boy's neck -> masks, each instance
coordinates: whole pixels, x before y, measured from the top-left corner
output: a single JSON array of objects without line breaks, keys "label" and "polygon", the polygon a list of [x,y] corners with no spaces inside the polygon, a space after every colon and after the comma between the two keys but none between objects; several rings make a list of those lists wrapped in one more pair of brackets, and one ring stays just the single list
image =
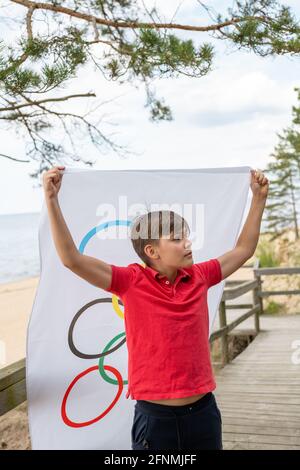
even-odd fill
[{"label": "boy's neck", "polygon": [[157,271],[158,271],[161,276],[166,276],[171,283],[175,283],[174,282],[177,276],[178,269],[170,267],[171,268],[166,267],[162,268],[160,267],[150,266]]}]

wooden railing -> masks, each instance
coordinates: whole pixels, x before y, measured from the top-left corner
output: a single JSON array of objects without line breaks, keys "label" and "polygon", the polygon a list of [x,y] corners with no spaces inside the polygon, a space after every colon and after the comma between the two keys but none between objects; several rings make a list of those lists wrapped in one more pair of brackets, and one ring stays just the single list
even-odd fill
[{"label": "wooden railing", "polygon": [[[259,334],[260,328],[259,317],[262,312],[262,304],[260,295],[261,285],[261,281],[258,277],[257,271],[259,266],[259,261],[257,258],[253,265],[246,265],[242,267],[245,269],[253,269],[254,275],[254,279],[245,281],[238,280],[234,281],[229,280],[225,282],[225,286],[219,308],[219,320],[220,328],[213,332],[210,336],[210,343],[220,338],[221,338],[221,364],[223,367],[230,361],[229,350],[229,333],[233,330],[240,324],[252,316],[254,316],[254,322],[255,334]],[[227,304],[226,302],[237,298],[250,291],[252,291],[252,303],[246,304]],[[227,322],[227,316],[226,311],[229,309],[248,309],[247,311],[229,324]]]},{"label": "wooden railing", "polygon": [[[220,328],[211,334],[210,339],[211,343],[221,337],[221,363],[223,367],[230,361],[229,354],[229,333],[241,323],[254,314],[254,324],[255,334],[258,334],[260,330],[260,324],[259,319],[260,315],[264,313],[263,302],[263,298],[275,295],[300,295],[300,290],[286,290],[264,291],[262,286],[263,282],[262,277],[269,275],[289,275],[300,274],[300,267],[282,267],[260,268],[258,258],[253,265],[243,266],[243,268],[253,268],[254,281],[228,281],[226,282],[219,308],[219,316]],[[227,305],[226,301],[234,299],[252,290],[253,292],[253,300],[252,304],[241,304]],[[228,325],[227,322],[226,310],[231,309],[243,309],[248,308],[249,310]],[[237,287],[232,286],[237,285]]]},{"label": "wooden railing", "polygon": [[25,363],[25,359],[22,359],[4,368],[0,369],[0,416],[6,413],[20,404],[26,400],[26,382],[25,378],[26,374]]},{"label": "wooden railing", "polygon": [[[277,275],[287,275],[300,274],[300,267],[286,267],[262,268],[254,267],[254,273],[255,277],[259,280],[260,285],[260,287],[263,281],[261,279],[262,276]],[[259,296],[261,300],[261,308],[263,312],[263,308],[262,299],[269,296],[278,295],[300,295],[300,290],[285,290],[267,291],[263,291],[261,287],[258,289],[260,292]]]},{"label": "wooden railing", "polygon": [[[253,315],[254,321],[255,332],[259,334],[260,328],[259,316],[263,311],[263,298],[272,295],[283,295],[300,294],[300,290],[274,291],[263,291],[261,277],[267,275],[283,275],[300,274],[300,267],[286,268],[259,268],[259,263],[257,259],[252,266],[242,266],[246,269],[253,269],[254,279],[249,281],[226,281],[225,286],[219,308],[219,314],[220,328],[211,334],[210,339],[211,343],[221,337],[222,361],[222,366],[226,365],[230,361],[228,347],[229,339],[228,334],[240,324]],[[0,369],[0,416],[6,413],[26,400],[26,379],[25,358],[4,368]],[[237,298],[252,290],[252,304],[226,304],[227,301]],[[249,309],[228,325],[226,311],[229,309]]]}]

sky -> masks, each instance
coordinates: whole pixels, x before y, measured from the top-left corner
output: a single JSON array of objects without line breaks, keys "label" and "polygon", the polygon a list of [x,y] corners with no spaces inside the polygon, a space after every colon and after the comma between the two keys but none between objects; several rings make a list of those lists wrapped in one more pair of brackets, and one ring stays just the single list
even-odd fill
[{"label": "sky", "polygon": [[[297,95],[294,88],[299,86],[300,60],[295,57],[262,58],[251,52],[235,51],[222,41],[215,41],[197,32],[179,33],[184,37],[190,37],[199,44],[208,39],[214,44],[216,53],[212,72],[202,78],[191,78],[185,77],[156,80],[154,84],[158,96],[163,97],[172,110],[174,120],[170,122],[150,123],[149,111],[145,106],[146,96],[143,87],[109,82],[89,67],[80,71],[76,80],[70,82],[62,93],[94,91],[100,101],[112,101],[101,107],[101,113],[108,117],[111,124],[105,124],[103,129],[115,133],[112,140],[127,147],[138,155],[123,158],[113,153],[104,154],[87,144],[87,139],[83,135],[81,148],[87,157],[97,161],[94,169],[142,169],[195,168],[245,166],[262,169],[266,166],[278,141],[278,133],[291,124],[292,108],[297,102]],[[0,157],[0,214],[32,212],[40,211],[43,201],[43,191],[29,175],[35,167],[34,163],[17,163]],[[159,1],[147,0],[147,6],[155,4],[166,20],[170,21],[179,5],[174,22],[188,24],[209,24],[209,20],[196,1],[163,0]],[[22,135],[17,135],[13,127],[0,130],[1,153],[25,159],[25,141]],[[205,1],[222,13],[233,3],[227,0]],[[86,111],[87,103],[80,100],[67,106],[69,110]],[[292,7],[300,19],[300,0],[281,2]],[[4,28],[13,29],[13,23],[6,23]],[[86,168],[84,164],[73,164],[78,168]]]}]

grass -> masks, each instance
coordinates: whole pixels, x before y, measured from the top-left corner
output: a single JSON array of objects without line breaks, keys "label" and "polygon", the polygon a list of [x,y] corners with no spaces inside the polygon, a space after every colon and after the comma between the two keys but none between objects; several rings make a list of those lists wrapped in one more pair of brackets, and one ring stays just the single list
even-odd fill
[{"label": "grass", "polygon": [[266,267],[275,267],[280,265],[280,260],[279,256],[277,256],[274,246],[265,240],[261,240],[258,245],[257,249],[256,254],[260,261],[260,266],[261,268]]},{"label": "grass", "polygon": [[274,315],[272,314],[277,314],[282,311],[282,304],[280,304],[274,301],[270,301],[267,306],[267,307],[264,308],[264,313]]}]

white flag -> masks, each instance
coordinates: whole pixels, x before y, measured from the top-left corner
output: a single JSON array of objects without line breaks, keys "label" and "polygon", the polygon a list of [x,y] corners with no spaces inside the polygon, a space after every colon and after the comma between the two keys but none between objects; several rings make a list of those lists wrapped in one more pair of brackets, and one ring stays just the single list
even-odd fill
[{"label": "white flag", "polygon": [[[63,266],[56,251],[50,230],[47,210],[44,203],[40,219],[39,239],[41,274],[28,328],[27,347],[27,388],[30,432],[33,449],[131,449],[131,431],[135,401],[125,398],[127,391],[127,352],[123,308],[116,298],[107,292],[88,283]],[[100,259],[108,263],[123,266],[136,262],[143,263],[134,252],[129,235],[131,222],[136,215],[153,210],[172,210],[183,216],[189,223],[194,262],[201,262],[221,255],[234,247],[239,233],[248,195],[250,179],[250,167],[177,170],[136,170],[114,171],[66,169],[58,196],[61,209],[74,241],[80,252]],[[210,320],[210,332],[220,301],[224,285],[224,281],[209,289],[208,300]]]}]

